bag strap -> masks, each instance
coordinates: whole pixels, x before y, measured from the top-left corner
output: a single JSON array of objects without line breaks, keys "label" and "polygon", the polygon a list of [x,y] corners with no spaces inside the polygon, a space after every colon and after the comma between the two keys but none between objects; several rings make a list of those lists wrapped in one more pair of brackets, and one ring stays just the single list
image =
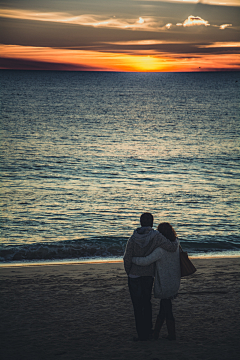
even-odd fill
[{"label": "bag strap", "polygon": [[179,247],[180,253],[186,253],[188,256],[188,253],[183,251],[183,250],[180,244],[179,243]]}]

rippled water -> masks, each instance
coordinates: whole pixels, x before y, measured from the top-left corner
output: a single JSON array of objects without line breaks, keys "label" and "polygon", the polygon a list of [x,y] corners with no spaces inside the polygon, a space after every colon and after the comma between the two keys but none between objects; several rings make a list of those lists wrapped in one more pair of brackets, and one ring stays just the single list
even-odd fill
[{"label": "rippled water", "polygon": [[[239,220],[239,95],[240,73],[134,73],[1,71],[1,102],[2,106],[1,137],[1,156],[2,178],[1,209],[2,218],[1,241],[1,255],[3,260],[13,259],[13,254],[31,250],[33,259],[96,256],[121,256],[127,239],[138,225],[141,212],[151,211],[155,218],[155,225],[162,221],[170,221],[191,252],[200,253],[204,251],[240,251]],[[57,247],[51,254],[50,247]],[[24,254],[15,258],[24,259]]]}]

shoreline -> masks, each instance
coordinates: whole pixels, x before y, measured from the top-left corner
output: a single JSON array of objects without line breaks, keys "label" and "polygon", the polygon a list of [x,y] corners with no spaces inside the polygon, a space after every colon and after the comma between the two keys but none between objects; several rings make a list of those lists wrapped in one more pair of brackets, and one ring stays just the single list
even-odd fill
[{"label": "shoreline", "polygon": [[[70,265],[74,265],[95,264],[100,264],[123,263],[123,260],[119,259],[113,260],[115,259],[99,259],[93,260],[95,259],[89,259],[91,260],[85,259],[87,260],[72,260],[74,261],[66,260],[61,260],[63,261],[55,260],[57,261],[51,260],[47,261],[31,262],[22,262],[16,263],[18,262],[6,263],[0,263],[0,268],[13,267],[18,267],[39,266],[49,266]],[[222,255],[203,255],[189,256],[189,259],[231,259],[240,258],[240,254],[236,254],[228,255],[220,254]]]}]

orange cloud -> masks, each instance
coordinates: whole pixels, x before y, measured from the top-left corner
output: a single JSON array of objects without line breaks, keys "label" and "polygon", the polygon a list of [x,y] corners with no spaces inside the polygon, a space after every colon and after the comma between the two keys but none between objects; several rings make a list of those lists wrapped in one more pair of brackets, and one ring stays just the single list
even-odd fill
[{"label": "orange cloud", "polygon": [[163,71],[165,67],[162,57],[156,57],[148,54],[144,55],[132,55],[106,52],[102,52],[79,50],[60,49],[50,48],[10,45],[1,45],[0,48],[1,56],[6,59],[21,59],[46,62],[59,64],[59,63],[77,66],[87,66],[93,69],[96,68],[97,71],[100,68],[106,71],[159,71]]},{"label": "orange cloud", "polygon": [[178,2],[187,4],[195,4],[203,2],[205,4],[213,5],[228,6],[239,6],[239,0],[203,0],[205,1],[197,0],[139,0],[137,1],[142,1],[147,2],[145,1],[158,2],[163,2],[176,3]]},{"label": "orange cloud", "polygon": [[205,20],[198,16],[196,16],[190,15],[183,23],[179,23],[175,24],[178,26],[182,26],[181,25],[185,27],[192,26],[201,25],[210,26],[210,24]]},{"label": "orange cloud", "polygon": [[228,27],[231,27],[233,25],[231,24],[222,24],[222,26],[221,24],[219,28],[222,30],[223,30]]},{"label": "orange cloud", "polygon": [[74,16],[74,15],[68,13],[56,12],[40,12],[29,10],[13,9],[0,9],[1,17],[19,19],[41,21],[53,22],[64,23],[68,23],[78,25],[109,28],[128,29],[137,30],[135,29],[146,30],[155,30],[158,25],[157,20],[153,18],[149,17],[129,18],[130,19],[116,18],[115,16],[108,18],[100,15],[88,14]]},{"label": "orange cloud", "polygon": [[105,42],[107,44],[126,45],[152,45],[163,44],[167,44],[176,43],[176,41],[157,40],[153,40],[153,39],[151,40],[131,40],[119,41],[115,41]]},{"label": "orange cloud", "polygon": [[206,45],[198,45],[199,48],[211,48],[228,47],[237,47],[235,48],[239,47],[240,49],[240,42],[214,42],[214,43]]}]

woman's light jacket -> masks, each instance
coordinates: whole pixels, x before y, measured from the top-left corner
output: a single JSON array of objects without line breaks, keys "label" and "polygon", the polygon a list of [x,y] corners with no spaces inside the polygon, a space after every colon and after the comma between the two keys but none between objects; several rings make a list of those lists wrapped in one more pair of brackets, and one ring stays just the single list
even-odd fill
[{"label": "woman's light jacket", "polygon": [[132,262],[138,265],[142,266],[146,266],[156,261],[155,268],[154,294],[156,298],[164,299],[174,297],[178,292],[180,286],[181,274],[180,268],[179,249],[179,245],[176,252],[169,252],[161,248],[157,248],[149,255],[145,257],[133,257]]}]

